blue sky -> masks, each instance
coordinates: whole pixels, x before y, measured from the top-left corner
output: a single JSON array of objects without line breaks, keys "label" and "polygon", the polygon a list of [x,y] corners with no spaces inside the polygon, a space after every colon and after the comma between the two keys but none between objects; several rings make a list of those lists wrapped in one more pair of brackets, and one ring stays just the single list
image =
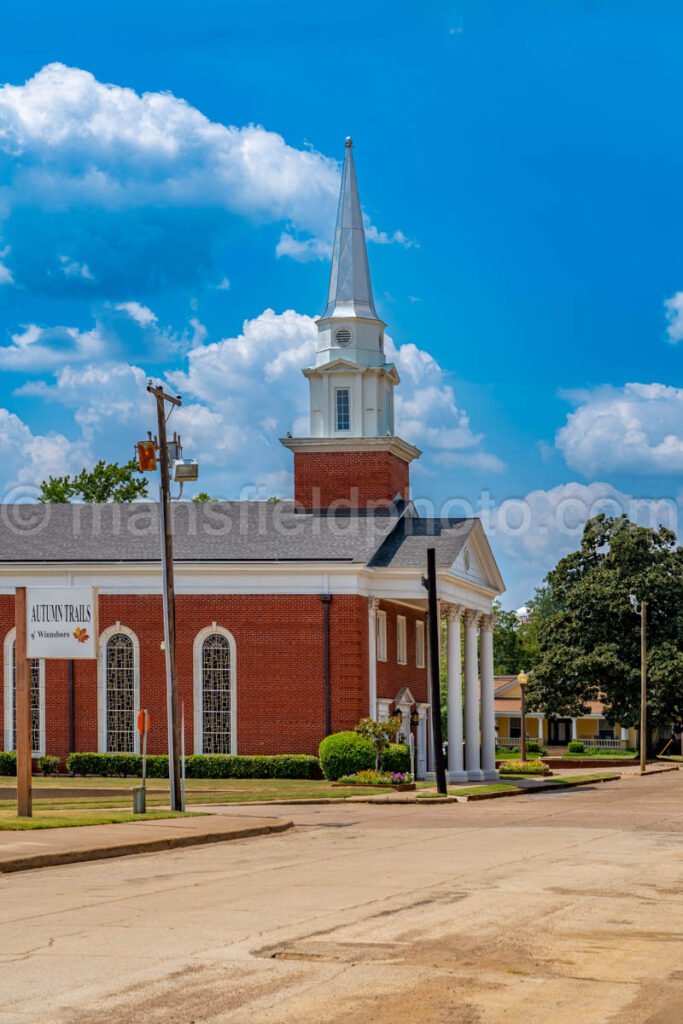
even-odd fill
[{"label": "blue sky", "polygon": [[203,486],[220,497],[290,493],[289,458],[276,437],[305,426],[306,389],[298,368],[309,362],[316,316],[324,306],[340,159],[346,134],[354,136],[376,298],[394,344],[403,381],[397,411],[399,431],[425,451],[412,476],[416,498],[458,499],[483,512],[514,606],[523,602],[558,556],[574,547],[584,517],[603,507],[676,523],[683,465],[683,390],[679,387],[683,332],[683,145],[678,112],[683,76],[679,55],[683,10],[675,2],[556,2],[364,3],[123,0],[107,11],[73,0],[32,3],[4,11],[0,103],[0,440],[5,500],[26,499],[46,473],[73,470],[98,457],[123,459],[152,419],[143,388],[148,373],[166,379],[186,397],[181,425],[187,452],[201,459]]}]

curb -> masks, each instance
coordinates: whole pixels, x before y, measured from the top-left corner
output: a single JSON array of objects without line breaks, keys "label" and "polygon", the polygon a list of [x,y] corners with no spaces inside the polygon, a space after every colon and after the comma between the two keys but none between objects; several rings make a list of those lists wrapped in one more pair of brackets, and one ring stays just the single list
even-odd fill
[{"label": "curb", "polygon": [[108,847],[61,851],[53,853],[24,854],[12,859],[0,861],[0,874],[9,873],[51,866],[100,860],[230,841],[250,838],[271,834],[281,833],[294,827],[292,821],[277,821],[271,825],[263,826],[248,826],[231,832],[219,831],[147,840],[138,840]]}]

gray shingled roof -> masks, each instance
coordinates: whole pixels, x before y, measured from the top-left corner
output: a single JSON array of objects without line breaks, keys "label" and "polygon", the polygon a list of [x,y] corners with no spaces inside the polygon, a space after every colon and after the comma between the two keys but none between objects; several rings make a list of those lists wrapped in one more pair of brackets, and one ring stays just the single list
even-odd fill
[{"label": "gray shingled roof", "polygon": [[416,518],[405,516],[397,523],[395,528],[386,536],[368,563],[372,567],[384,567],[417,568],[426,566],[426,552],[429,547],[435,547],[437,567],[451,567],[478,521],[473,518],[450,518],[438,519]]},{"label": "gray shingled roof", "polygon": [[[368,515],[353,513],[330,515],[295,512],[293,502],[248,502],[174,503],[174,558],[180,562],[241,562],[336,561],[380,566],[425,567],[427,546],[437,548],[437,564],[451,566],[476,520],[427,520],[402,517],[400,508]],[[35,562],[156,562],[160,558],[157,503],[136,502],[128,504],[0,505],[0,563]]]}]

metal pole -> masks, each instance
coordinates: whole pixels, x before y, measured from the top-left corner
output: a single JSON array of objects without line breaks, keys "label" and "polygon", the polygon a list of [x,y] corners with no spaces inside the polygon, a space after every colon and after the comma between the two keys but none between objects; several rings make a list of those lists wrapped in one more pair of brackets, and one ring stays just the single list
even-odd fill
[{"label": "metal pole", "polygon": [[641,623],[641,701],[640,724],[640,774],[644,774],[646,770],[647,746],[647,602],[643,600],[640,605]]},{"label": "metal pole", "polygon": [[521,758],[522,762],[525,762],[527,758],[527,743],[526,720],[525,695],[525,686],[520,684],[521,698]]},{"label": "metal pole", "polygon": [[320,598],[323,605],[323,626],[324,682],[324,704],[325,736],[332,734],[331,709],[331,690],[330,667],[330,610],[331,594],[321,594]]},{"label": "metal pole", "polygon": [[185,705],[183,700],[181,708],[181,761],[182,771],[181,775],[182,787],[182,799],[183,809],[185,808],[186,798],[186,776],[185,753]]},{"label": "metal pole", "polygon": [[428,562],[428,573],[427,580],[429,623],[431,683],[431,705],[432,727],[436,779],[438,794],[447,795],[447,784],[444,758],[441,719],[439,624],[437,594],[435,548],[429,548],[427,552]]},{"label": "metal pole", "polygon": [[15,726],[17,765],[17,816],[22,817],[32,817],[32,740],[31,717],[31,670],[27,655],[26,588],[17,586],[15,596],[15,660],[14,671],[15,693]]},{"label": "metal pole", "polygon": [[161,487],[159,504],[163,602],[167,693],[168,744],[170,795],[171,810],[182,811],[183,805],[180,771],[180,757],[178,699],[175,647],[176,628],[174,584],[169,458],[166,427],[165,402],[180,406],[181,399],[166,394],[161,387],[148,386],[148,391],[155,396],[157,408]]}]

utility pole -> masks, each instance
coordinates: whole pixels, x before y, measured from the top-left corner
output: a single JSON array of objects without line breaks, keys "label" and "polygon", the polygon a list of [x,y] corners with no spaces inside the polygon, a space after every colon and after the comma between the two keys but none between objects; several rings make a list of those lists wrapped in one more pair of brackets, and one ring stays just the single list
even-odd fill
[{"label": "utility pole", "polygon": [[641,700],[640,723],[640,775],[644,774],[646,770],[647,744],[647,602],[643,599],[640,603],[641,631]]},{"label": "utility pole", "polygon": [[440,668],[439,622],[437,596],[435,549],[429,548],[427,552],[428,564],[428,573],[426,581],[422,580],[428,591],[429,633],[430,663],[431,707],[433,742],[437,788],[438,794],[447,795],[447,783],[443,749],[441,718]]},{"label": "utility pole", "polygon": [[180,773],[180,740],[176,659],[176,623],[175,606],[169,454],[166,427],[166,402],[173,407],[182,405],[182,398],[165,393],[162,387],[148,383],[147,391],[156,398],[158,426],[158,443],[160,462],[160,491],[159,508],[165,648],[167,695],[168,741],[170,796],[171,810],[180,811],[184,810]]}]

